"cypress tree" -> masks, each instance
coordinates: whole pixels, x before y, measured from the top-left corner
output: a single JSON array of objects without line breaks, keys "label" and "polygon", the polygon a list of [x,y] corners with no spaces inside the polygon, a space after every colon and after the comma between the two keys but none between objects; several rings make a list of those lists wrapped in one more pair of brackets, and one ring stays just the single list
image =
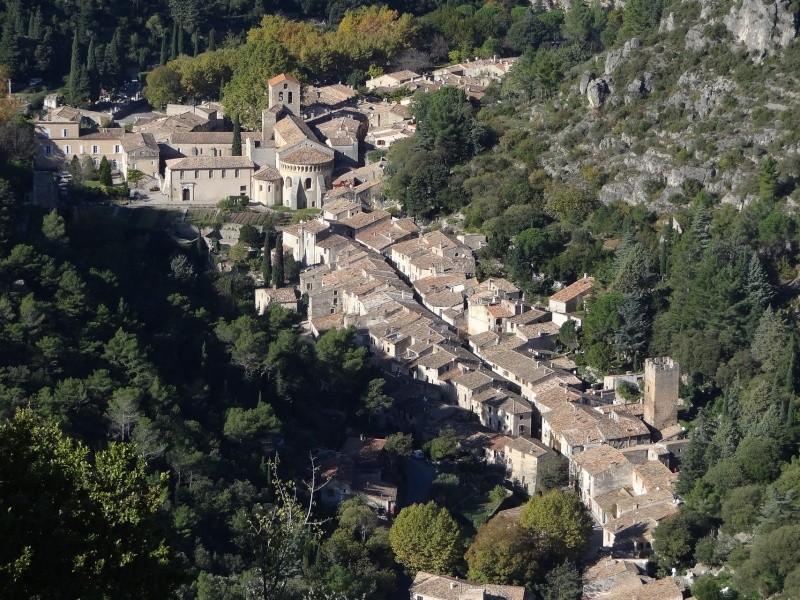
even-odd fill
[{"label": "cypress tree", "polygon": [[34,17],[34,12],[31,12],[29,19],[28,29],[27,33],[27,37],[31,39],[35,39],[34,36],[34,28],[35,24]]},{"label": "cypress tree", "polygon": [[233,121],[233,129],[232,152],[232,156],[242,156],[242,149],[241,130],[240,123],[238,115],[235,115]]},{"label": "cypress tree", "polygon": [[262,273],[264,280],[265,286],[269,286],[272,279],[272,265],[270,232],[267,231],[262,262]]},{"label": "cypress tree", "polygon": [[196,57],[199,53],[199,37],[197,31],[196,31],[192,34],[193,46],[193,56]]},{"label": "cypress tree", "polygon": [[67,85],[66,94],[66,100],[68,104],[76,105],[78,101],[78,90],[81,66],[80,64],[78,34],[76,30],[73,39],[72,51],[70,69]]},{"label": "cypress tree", "polygon": [[176,20],[173,24],[172,40],[170,54],[170,60],[174,60],[178,54],[178,25]]},{"label": "cypress tree", "polygon": [[184,53],[184,29],[181,22],[178,24],[177,41],[177,50],[176,57]]},{"label": "cypress tree", "polygon": [[102,157],[99,167],[99,176],[100,182],[104,185],[109,186],[113,185],[113,182],[111,172],[111,167],[109,162],[106,156]]},{"label": "cypress tree", "polygon": [[139,70],[144,72],[147,68],[147,50],[145,47],[141,47],[139,53],[138,62]]},{"label": "cypress tree", "polygon": [[209,33],[207,46],[207,50],[210,51],[215,51],[216,49],[215,36],[215,29],[212,28]]},{"label": "cypress tree", "polygon": [[41,10],[38,6],[34,14],[33,23],[33,29],[30,36],[33,39],[37,41],[41,39],[42,33],[43,19]]},{"label": "cypress tree", "polygon": [[93,98],[97,97],[99,90],[99,75],[96,53],[96,49],[94,43],[94,39],[91,38],[87,52],[86,70],[89,80],[90,95]]},{"label": "cypress tree", "polygon": [[166,35],[163,35],[162,38],[160,52],[159,61],[159,65],[163,66],[166,62],[167,54],[167,42]]},{"label": "cypress tree", "polygon": [[272,279],[274,287],[279,288],[284,285],[284,260],[282,240],[282,234],[278,233],[276,240],[276,263],[272,275]]}]

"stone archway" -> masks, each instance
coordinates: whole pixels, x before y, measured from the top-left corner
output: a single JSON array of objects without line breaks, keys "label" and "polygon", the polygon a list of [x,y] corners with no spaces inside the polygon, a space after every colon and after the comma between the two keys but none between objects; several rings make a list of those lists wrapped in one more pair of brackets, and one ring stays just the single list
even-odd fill
[{"label": "stone archway", "polygon": [[182,201],[190,201],[191,199],[191,191],[188,187],[184,187],[182,191]]}]

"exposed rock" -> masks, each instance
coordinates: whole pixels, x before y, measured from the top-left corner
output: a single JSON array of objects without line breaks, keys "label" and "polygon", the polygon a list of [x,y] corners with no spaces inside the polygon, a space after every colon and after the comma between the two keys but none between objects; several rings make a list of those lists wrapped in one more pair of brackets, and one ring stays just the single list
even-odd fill
[{"label": "exposed rock", "polygon": [[677,84],[687,92],[676,91],[670,99],[669,103],[679,107],[690,108],[693,113],[692,120],[707,117],[736,87],[733,82],[725,78],[718,76],[709,81],[708,74],[695,71],[686,71],[679,79]]},{"label": "exposed rock", "polygon": [[605,74],[609,75],[634,51],[640,48],[642,42],[637,38],[631,38],[630,40],[626,41],[622,48],[609,51],[606,56],[605,69]]},{"label": "exposed rock", "polygon": [[597,108],[601,107],[606,98],[611,92],[610,88],[606,80],[601,78],[602,79],[594,79],[590,81],[587,87],[587,96],[589,104],[592,108]]},{"label": "exposed rock", "polygon": [[628,93],[633,95],[644,96],[648,94],[652,91],[652,85],[653,77],[651,73],[646,73],[639,77],[634,79],[632,83],[628,85],[626,89]]},{"label": "exposed rock", "polygon": [[670,12],[669,15],[663,18],[662,19],[659,25],[659,34],[669,33],[675,30],[675,17],[674,12]]},{"label": "exposed rock", "polygon": [[579,86],[580,94],[584,96],[587,92],[588,84],[595,78],[595,75],[589,72],[584,72],[581,77]]},{"label": "exposed rock", "polygon": [[761,62],[765,56],[775,54],[776,50],[787,47],[796,36],[797,30],[794,14],[789,11],[790,0],[778,0],[774,2],[767,3],[762,0],[741,0],[740,4],[735,3],[728,14],[723,18],[723,22],[735,39],[749,50],[757,53],[756,62]]},{"label": "exposed rock", "polygon": [[704,25],[700,24],[696,24],[691,27],[688,30],[685,37],[685,47],[687,50],[698,51],[702,50],[709,45],[709,39],[705,36],[704,29]]}]

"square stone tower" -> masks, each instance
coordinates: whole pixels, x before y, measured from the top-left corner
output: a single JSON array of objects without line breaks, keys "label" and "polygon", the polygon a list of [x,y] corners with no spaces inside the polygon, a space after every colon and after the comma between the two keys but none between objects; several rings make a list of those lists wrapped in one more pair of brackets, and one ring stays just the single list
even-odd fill
[{"label": "square stone tower", "polygon": [[269,98],[269,109],[281,104],[295,116],[300,116],[300,99],[301,89],[300,82],[292,76],[287,74],[280,74],[268,80]]},{"label": "square stone tower", "polygon": [[644,376],[644,397],[643,401],[644,421],[653,428],[660,431],[677,424],[677,408],[679,393],[680,369],[678,362],[669,357],[646,358]]}]

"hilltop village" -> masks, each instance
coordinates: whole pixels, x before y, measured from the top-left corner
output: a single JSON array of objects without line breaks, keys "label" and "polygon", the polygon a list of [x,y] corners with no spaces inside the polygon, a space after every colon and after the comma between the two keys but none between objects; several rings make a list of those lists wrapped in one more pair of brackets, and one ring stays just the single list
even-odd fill
[{"label": "hilltop village", "polygon": [[[674,488],[686,431],[678,423],[680,365],[669,357],[648,358],[642,373],[606,377],[601,385],[591,386],[577,376],[576,365],[563,350],[558,334],[565,323],[581,324],[585,299],[593,292],[594,278],[587,274],[553,294],[545,306],[527,302],[520,289],[504,278],[476,279],[475,253],[487,243],[484,235],[425,229],[410,218],[395,218],[382,203],[384,159],[363,165],[363,148],[383,149],[416,130],[407,102],[358,101],[355,91],[343,85],[304,89],[292,75],[280,74],[269,80],[269,107],[262,112],[262,131],[241,131],[241,155],[232,154],[234,132],[226,131],[223,107],[215,102],[196,106],[169,105],[165,115],[138,119],[128,128],[97,128],[102,116],[68,107],[54,107],[36,126],[40,148],[36,166],[45,170],[88,157],[98,166],[104,156],[121,178],[135,170],[145,175],[138,187],[184,206],[215,204],[222,198],[245,197],[258,209],[315,209],[316,217],[280,228],[283,249],[301,266],[298,286],[276,288],[261,280],[255,291],[254,306],[261,315],[273,304],[297,311],[299,303],[307,304],[306,330],[316,338],[333,329],[354,328],[356,344],[367,349],[369,358],[406,391],[385,417],[387,427],[414,431],[420,440],[433,440],[445,430],[456,433],[460,447],[505,472],[508,485],[525,496],[540,491],[542,473],[567,468],[569,487],[577,491],[596,523],[595,555],[601,547],[605,556],[585,573],[585,598],[682,598],[682,587],[672,580],[653,580],[644,573],[656,526],[679,510]],[[385,439],[356,437],[322,455],[322,475],[329,481],[319,500],[332,505],[357,495],[380,513],[397,514],[399,485],[382,470]],[[430,78],[406,71],[384,75],[366,82],[370,91],[430,91],[449,84],[478,99],[486,85],[501,78],[515,59],[477,61],[438,70]],[[453,589],[487,589],[461,580],[419,572],[412,586],[412,598],[451,598]],[[524,598],[526,590],[512,586],[493,586],[495,597]],[[241,225],[227,224],[221,229],[235,245]],[[620,394],[619,387],[630,386],[644,390],[639,400]],[[502,516],[518,519],[520,510],[509,509]],[[213,248],[213,230],[205,230],[205,238]]]}]

